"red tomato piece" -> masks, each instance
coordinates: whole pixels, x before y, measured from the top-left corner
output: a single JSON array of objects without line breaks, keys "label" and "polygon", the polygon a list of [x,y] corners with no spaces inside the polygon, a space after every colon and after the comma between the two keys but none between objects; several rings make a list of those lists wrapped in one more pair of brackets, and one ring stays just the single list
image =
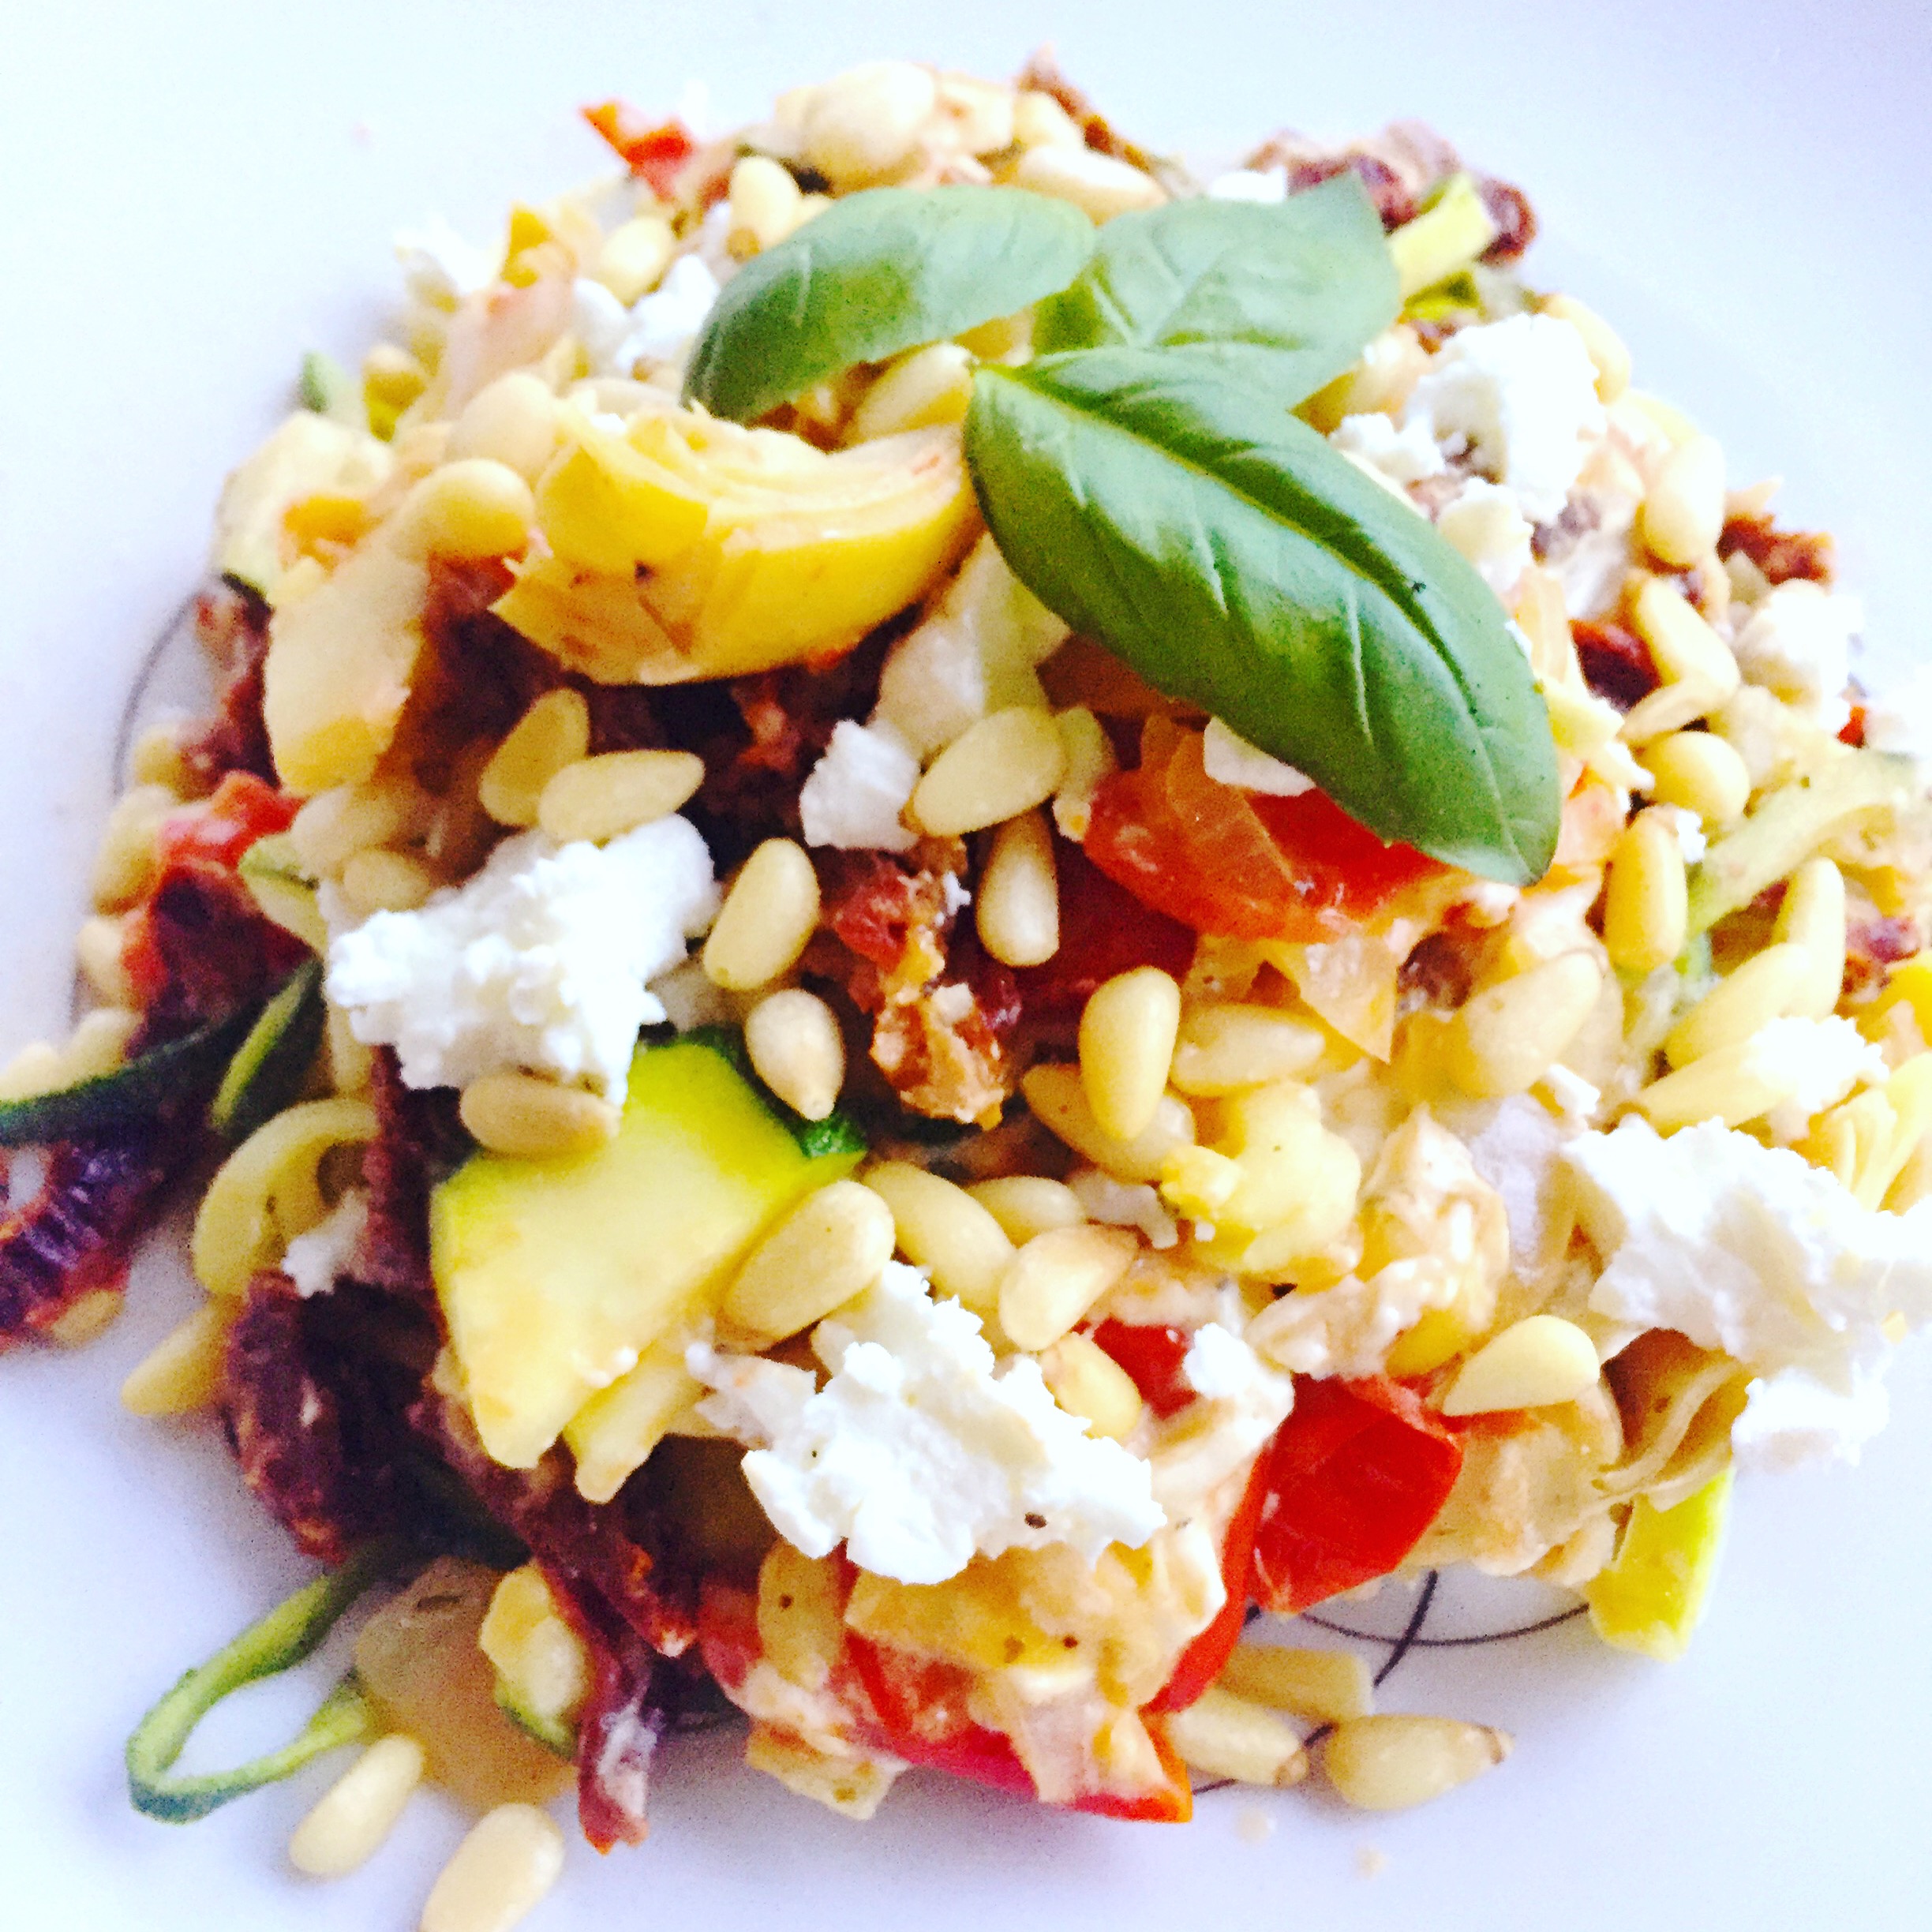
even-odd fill
[{"label": "red tomato piece", "polygon": [[1187,1331],[1174,1327],[1133,1325],[1110,1317],[1092,1331],[1091,1339],[1132,1378],[1144,1401],[1159,1418],[1166,1418],[1196,1398],[1196,1391],[1183,1375],[1183,1363],[1192,1342]]},{"label": "red tomato piece", "polygon": [[1460,1473],[1461,1445],[1411,1388],[1384,1378],[1360,1381],[1297,1380],[1295,1407],[1265,1454],[1266,1492],[1254,1552],[1252,1593],[1264,1608],[1292,1614],[1391,1571],[1402,1561],[1440,1512]]},{"label": "red tomato piece", "polygon": [[1015,974],[1025,1013],[1037,1018],[1075,1019],[1096,987],[1118,974],[1143,965],[1155,965],[1177,979],[1185,978],[1193,960],[1196,935],[1187,926],[1149,908],[1099,868],[1077,846],[1056,838],[1054,847],[1059,893],[1060,945],[1052,960],[1040,966],[1021,969]]},{"label": "red tomato piece", "polygon": [[162,868],[178,861],[200,860],[232,868],[246,850],[262,837],[287,830],[300,808],[300,801],[271,787],[251,773],[238,771],[227,774],[206,804],[164,819],[156,842]]},{"label": "red tomato piece", "polygon": [[1222,1569],[1226,1596],[1222,1608],[1183,1653],[1170,1681],[1148,1707],[1155,1711],[1178,1710],[1193,1704],[1219,1675],[1239,1637],[1245,1620],[1256,1544],[1263,1508],[1268,1496],[1266,1455],[1257,1458],[1224,1538]]},{"label": "red tomato piece", "polygon": [[583,118],[602,137],[634,174],[645,180],[661,199],[670,199],[676,176],[696,151],[697,144],[684,125],[675,118],[655,125],[646,125],[642,116],[623,103],[613,99],[582,109]]},{"label": "red tomato piece", "polygon": [[1861,702],[1855,702],[1852,706],[1849,717],[1837,735],[1840,741],[1855,749],[1863,748],[1865,743],[1867,715],[1867,708]]}]

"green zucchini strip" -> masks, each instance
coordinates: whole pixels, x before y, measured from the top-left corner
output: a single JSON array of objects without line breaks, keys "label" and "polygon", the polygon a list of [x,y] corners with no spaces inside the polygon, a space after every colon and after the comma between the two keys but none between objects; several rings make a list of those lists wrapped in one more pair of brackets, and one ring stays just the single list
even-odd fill
[{"label": "green zucchini strip", "polygon": [[230,1061],[209,1109],[209,1125],[230,1144],[238,1144],[298,1099],[321,1039],[325,1019],[321,961],[311,959],[297,970],[269,1001]]}]

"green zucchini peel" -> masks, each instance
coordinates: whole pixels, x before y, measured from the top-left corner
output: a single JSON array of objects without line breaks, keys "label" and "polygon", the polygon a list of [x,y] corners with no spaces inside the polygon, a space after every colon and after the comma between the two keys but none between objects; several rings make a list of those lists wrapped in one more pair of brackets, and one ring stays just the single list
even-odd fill
[{"label": "green zucchini peel", "polygon": [[209,1109],[209,1125],[230,1144],[240,1143],[297,1099],[320,1041],[325,1019],[321,962],[313,959],[298,969],[268,1003],[230,1061]]}]

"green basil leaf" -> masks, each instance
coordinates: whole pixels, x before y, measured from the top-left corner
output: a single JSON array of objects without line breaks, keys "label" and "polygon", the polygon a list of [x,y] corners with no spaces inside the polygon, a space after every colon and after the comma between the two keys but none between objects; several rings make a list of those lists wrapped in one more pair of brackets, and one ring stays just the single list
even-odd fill
[{"label": "green basil leaf", "polygon": [[1367,343],[1395,321],[1401,307],[1398,281],[1378,214],[1357,178],[1351,173],[1272,206],[1195,199],[1118,216],[1100,230],[1093,257],[1073,285],[1040,307],[1033,339],[1039,354],[1108,346],[1173,349],[1207,357],[1234,379],[1264,384],[1292,406],[1350,366]]},{"label": "green basil leaf", "polygon": [[1018,369],[982,369],[965,427],[967,454],[985,518],[1005,559],[1027,586],[1076,629],[1103,642],[1161,691],[1197,702],[1240,735],[1309,775],[1346,811],[1377,833],[1485,876],[1519,885],[1541,877],[1554,852],[1561,803],[1548,713],[1496,597],[1427,521],[1355,469],[1313,430],[1208,366],[1168,352],[1112,349],[1059,355]]},{"label": "green basil leaf", "polygon": [[1020,189],[960,185],[924,189],[885,188],[843,197],[794,236],[754,257],[727,283],[692,356],[683,395],[730,419],[747,422],[852,364],[882,359],[1017,312],[1066,286],[1093,248],[1093,224],[1071,205]]}]

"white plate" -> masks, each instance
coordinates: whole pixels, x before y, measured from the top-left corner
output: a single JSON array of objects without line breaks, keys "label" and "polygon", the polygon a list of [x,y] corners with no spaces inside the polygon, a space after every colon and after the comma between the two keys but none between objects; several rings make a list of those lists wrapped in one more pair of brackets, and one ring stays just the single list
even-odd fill
[{"label": "white plate", "polygon": [[[1338,133],[1418,113],[1531,191],[1546,228],[1532,274],[1594,301],[1626,329],[1642,381],[1682,402],[1724,436],[1739,473],[1788,472],[1790,514],[1834,527],[1895,663],[1917,643],[1924,548],[1919,339],[1932,287],[1926,197],[1932,52],[1923,20],[1893,0],[1722,6],[1682,0],[1326,9],[1201,0],[1184,9],[1064,0],[1048,15],[1002,0],[922,20],[903,6],[781,9],[732,0],[679,9],[459,0],[297,10],[186,0],[165,9],[70,2],[14,21],[0,80],[6,300],[0,305],[0,805],[9,823],[0,1049],[61,1024],[87,861],[107,800],[113,722],[140,653],[193,582],[221,475],[275,420],[305,346],[354,357],[394,294],[388,236],[433,208],[486,235],[512,197],[552,192],[601,166],[574,107],[613,91],[654,106],[699,74],[738,118],[780,87],[882,50],[1004,72],[1044,32],[1118,122],[1159,145],[1226,154],[1284,120]],[[914,1777],[868,1829],[833,1818],[736,1769],[721,1740],[677,1749],[663,1762],[650,1847],[600,1862],[581,1848],[532,1927],[756,1923],[781,1910],[807,1926],[1236,1923],[1562,1924],[1568,1929],[1919,1923],[1932,1859],[1924,1812],[1932,1701],[1922,1624],[1932,1578],[1932,1368],[1921,1352],[1895,1378],[1898,1419],[1859,1470],[1746,1485],[1718,1602],[1687,1663],[1666,1669],[1597,1649],[1576,1624],[1504,1647],[1420,1655],[1390,1687],[1389,1701],[1501,1722],[1519,1741],[1506,1769],[1429,1811],[1368,1819],[1307,1793],[1209,1795],[1190,1830],[1058,1816]],[[178,1271],[150,1257],[118,1329],[81,1357],[27,1350],[0,1363],[0,1920],[16,1932],[406,1926],[459,1822],[424,1805],[369,1870],[341,1888],[311,1888],[286,1874],[281,1844],[324,1773],[174,1831],[125,1808],[118,1756],[129,1724],[171,1677],[292,1586],[300,1568],[249,1505],[212,1435],[134,1423],[114,1405],[118,1379],[187,1305]],[[268,1690],[245,1730],[313,1692]]]}]

